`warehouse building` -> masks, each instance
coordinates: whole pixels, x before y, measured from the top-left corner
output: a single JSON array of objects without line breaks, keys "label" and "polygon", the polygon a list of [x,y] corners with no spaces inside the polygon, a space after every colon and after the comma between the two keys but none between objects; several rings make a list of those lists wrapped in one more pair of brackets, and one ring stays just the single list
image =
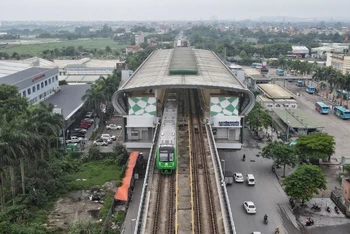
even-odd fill
[{"label": "warehouse building", "polygon": [[58,74],[58,67],[33,67],[29,65],[25,64],[21,64],[8,62],[0,62],[0,84],[4,84],[16,86],[20,95],[27,98],[30,104],[35,104],[45,99],[50,96],[59,91]]}]

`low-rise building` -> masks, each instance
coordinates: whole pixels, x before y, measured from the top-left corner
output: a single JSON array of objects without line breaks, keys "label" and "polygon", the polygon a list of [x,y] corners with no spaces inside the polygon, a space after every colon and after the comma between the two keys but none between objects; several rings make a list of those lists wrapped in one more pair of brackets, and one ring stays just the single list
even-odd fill
[{"label": "low-rise building", "polygon": [[304,58],[308,56],[309,54],[309,49],[307,47],[303,46],[292,46],[292,55],[294,55],[298,58]]},{"label": "low-rise building", "polygon": [[0,62],[0,84],[4,84],[16,86],[18,89],[19,96],[20,95],[27,98],[30,104],[35,104],[47,98],[55,93],[59,91],[58,74],[58,67],[33,67],[27,64],[14,63],[10,62]]},{"label": "low-rise building", "polygon": [[327,61],[326,64],[331,66],[337,70],[338,70],[343,74],[350,74],[350,54],[347,55],[343,54],[331,54],[331,55],[327,57]]}]

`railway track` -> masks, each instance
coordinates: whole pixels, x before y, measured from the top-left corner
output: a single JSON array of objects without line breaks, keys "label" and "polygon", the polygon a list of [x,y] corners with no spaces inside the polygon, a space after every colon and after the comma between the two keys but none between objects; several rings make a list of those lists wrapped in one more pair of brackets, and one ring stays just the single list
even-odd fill
[{"label": "railway track", "polygon": [[175,234],[175,194],[176,178],[175,174],[171,175],[164,175],[157,173],[157,179],[156,177],[157,183],[157,187],[154,214],[153,218],[152,231],[149,233],[155,234],[162,233]]},{"label": "railway track", "polygon": [[205,136],[205,125],[203,125],[201,117],[202,115],[197,90],[190,91],[190,115],[189,122],[192,148],[191,152],[192,158],[192,176],[194,204],[194,233],[206,234],[204,233],[213,234],[222,233],[218,225],[214,198],[213,193],[214,187],[210,178],[213,174],[210,170],[208,161],[211,160],[209,151],[207,147],[207,140]]}]

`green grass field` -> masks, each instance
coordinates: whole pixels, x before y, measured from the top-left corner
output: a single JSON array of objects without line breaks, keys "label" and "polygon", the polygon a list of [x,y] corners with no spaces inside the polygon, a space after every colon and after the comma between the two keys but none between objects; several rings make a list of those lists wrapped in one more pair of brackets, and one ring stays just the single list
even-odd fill
[{"label": "green grass field", "polygon": [[[74,188],[86,189],[92,186],[99,185],[103,185],[107,181],[115,180],[119,180],[122,169],[117,165],[113,163],[107,163],[104,161],[94,161],[90,162],[84,163],[79,166],[79,171],[70,175],[71,180],[72,179],[71,183],[73,183]],[[77,179],[86,179],[86,181],[77,181]]]},{"label": "green grass field", "polygon": [[[79,46],[83,46],[83,48],[90,49],[104,49],[109,46],[114,50],[120,50],[128,45],[120,45],[111,39],[101,38],[97,38],[95,39],[86,39],[66,41],[48,43],[42,44],[20,45],[14,46],[10,48],[0,48],[0,52],[5,52],[11,55],[15,52],[22,54],[28,54],[33,56],[37,56],[43,51],[49,49],[51,50],[56,48],[60,48],[64,47],[73,46],[77,49]],[[42,39],[37,39],[40,40]]]}]

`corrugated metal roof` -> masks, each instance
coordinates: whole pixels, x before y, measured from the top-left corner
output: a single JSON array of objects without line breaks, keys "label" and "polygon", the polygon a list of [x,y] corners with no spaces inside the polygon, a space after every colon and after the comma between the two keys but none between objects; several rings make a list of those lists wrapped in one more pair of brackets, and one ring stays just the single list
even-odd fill
[{"label": "corrugated metal roof", "polygon": [[0,78],[0,83],[4,84],[13,85],[14,85],[29,78],[30,78],[47,71],[48,70],[49,70],[48,68],[32,67],[25,70],[20,71],[16,73],[9,75],[5,77]]},{"label": "corrugated metal roof", "polygon": [[257,86],[259,90],[261,90],[268,98],[275,99],[294,99],[294,97],[295,95],[290,91],[279,85],[275,84],[258,84]]},{"label": "corrugated metal roof", "polygon": [[308,129],[320,129],[325,128],[313,118],[311,118],[300,109],[298,108],[296,109],[273,109],[273,110],[279,118],[280,118],[287,124],[291,127],[293,128]]},{"label": "corrugated metal roof", "polygon": [[65,118],[71,114],[76,108],[80,106],[83,102],[81,99],[82,97],[85,93],[91,86],[92,85],[83,84],[79,84],[81,85],[66,85],[60,86],[60,91],[43,101],[44,103],[48,104],[50,103],[57,106],[57,108],[61,108],[62,109],[64,118]]},{"label": "corrugated metal roof", "polygon": [[27,69],[30,68],[30,65],[26,64],[19,63],[13,62],[4,61],[0,61],[0,78],[3,77],[19,72]]}]

